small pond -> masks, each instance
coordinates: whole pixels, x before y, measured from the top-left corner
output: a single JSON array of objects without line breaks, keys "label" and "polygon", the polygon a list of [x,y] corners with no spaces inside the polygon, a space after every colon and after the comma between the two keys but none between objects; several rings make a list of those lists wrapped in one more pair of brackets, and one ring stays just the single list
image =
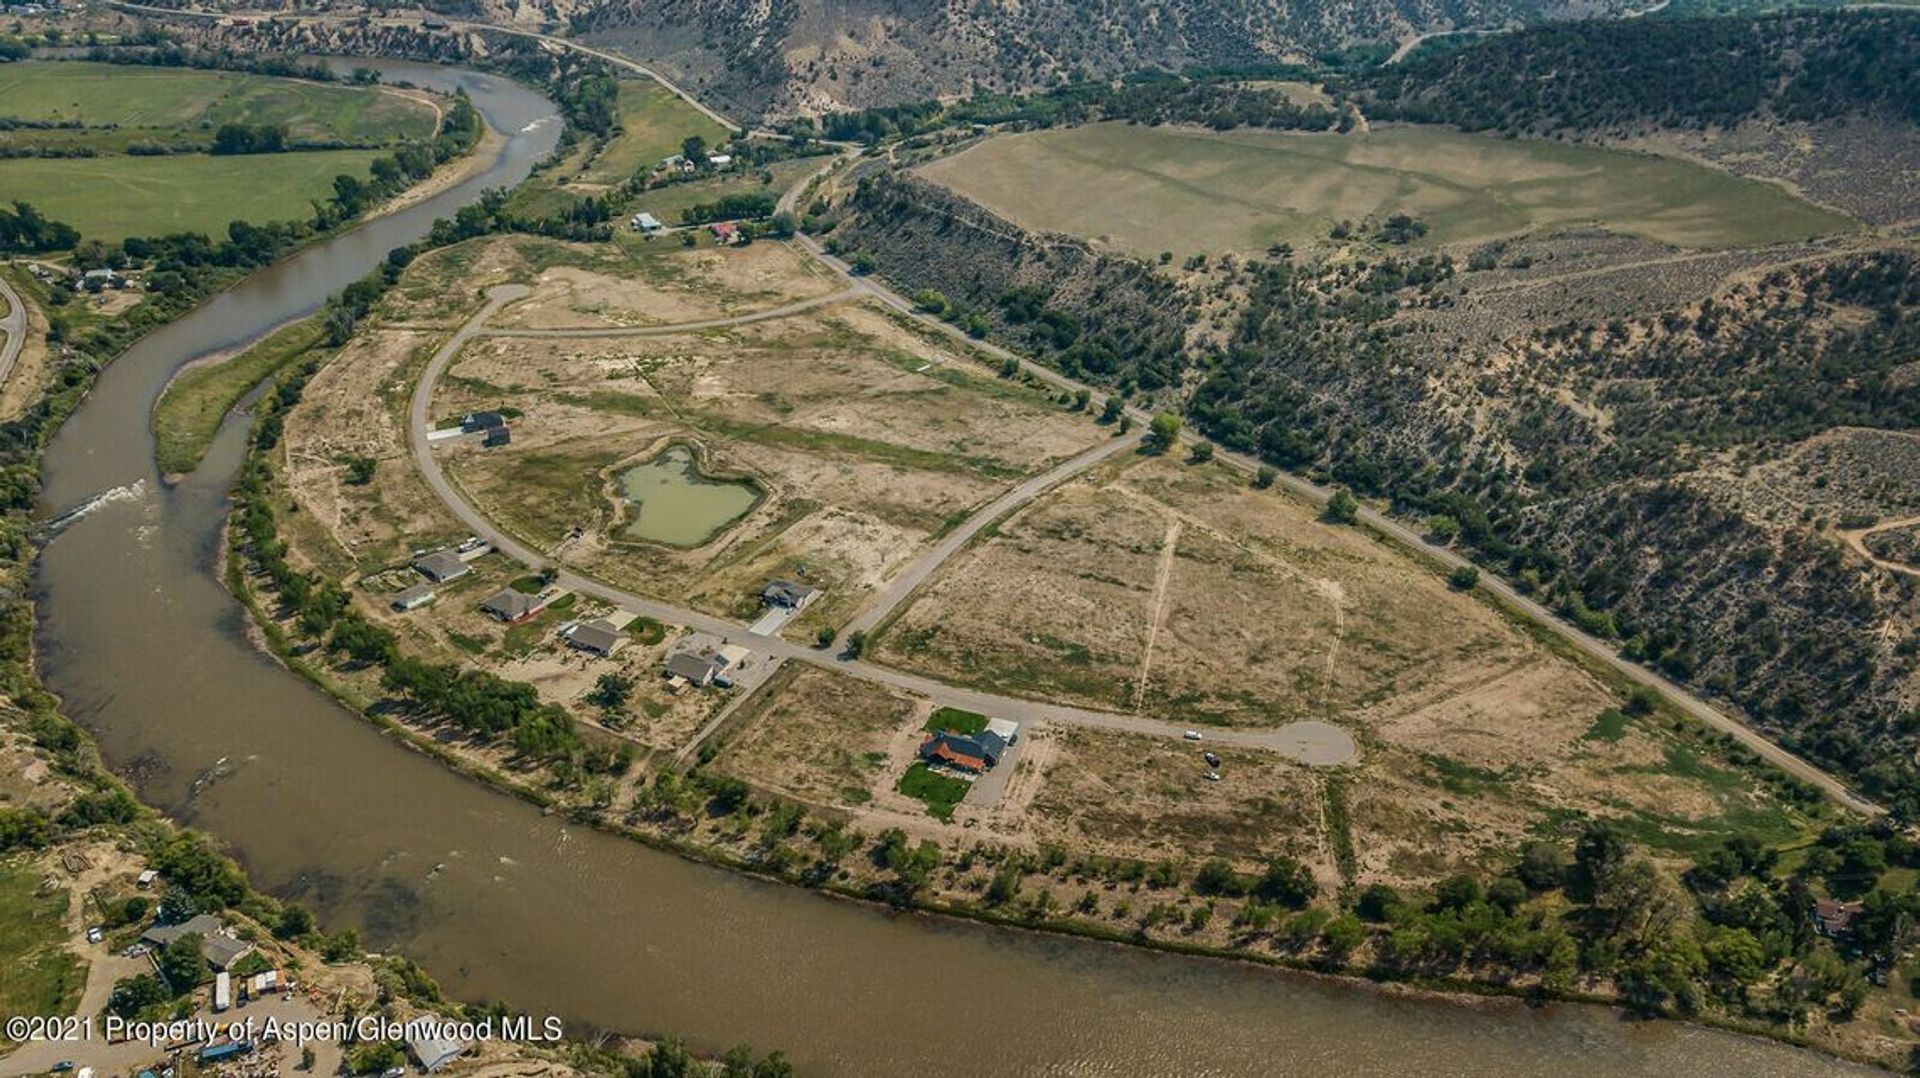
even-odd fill
[{"label": "small pond", "polygon": [[623,495],[635,508],[625,532],[626,537],[684,547],[698,546],[751,510],[761,497],[758,490],[749,482],[713,480],[700,474],[692,449],[676,444],[650,461],[627,470],[618,477]]}]

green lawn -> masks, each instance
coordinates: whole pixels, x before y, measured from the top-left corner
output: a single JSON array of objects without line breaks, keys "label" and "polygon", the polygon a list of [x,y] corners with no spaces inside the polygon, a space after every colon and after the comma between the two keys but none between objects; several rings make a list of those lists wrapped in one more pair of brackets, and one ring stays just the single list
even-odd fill
[{"label": "green lawn", "polygon": [[897,789],[901,793],[922,801],[930,814],[944,821],[951,821],[954,809],[964,798],[971,784],[963,780],[931,771],[924,763],[917,762],[908,769],[899,782]]},{"label": "green lawn", "polygon": [[1098,124],[992,138],[960,154],[932,162],[919,171],[1028,228],[1082,235],[1142,255],[1261,250],[1274,243],[1306,244],[1325,239],[1335,223],[1406,212],[1429,224],[1425,244],[1473,243],[1536,230],[1594,225],[1684,247],[1712,248],[1784,242],[1854,228],[1855,222],[1774,187],[1680,160],[1534,140],[1507,139],[1425,127],[1390,128],[1361,135],[1209,130]]},{"label": "green lawn", "polygon": [[684,139],[698,134],[712,148],[727,140],[730,132],[652,80],[627,80],[620,83],[619,110],[623,132],[596,155],[580,178],[589,182],[618,183],[652,168],[665,158],[680,152]]},{"label": "green lawn", "polygon": [[47,894],[38,893],[44,875],[25,864],[15,862],[0,867],[0,1015],[68,1015],[77,1004],[85,982],[85,965],[65,947],[66,931],[62,923],[68,904],[68,891],[58,888]]},{"label": "green lawn", "polygon": [[964,734],[974,734],[984,730],[988,721],[987,717],[981,714],[957,708],[941,707],[934,711],[923,728],[927,733],[939,733],[951,730]]},{"label": "green lawn", "polygon": [[319,318],[310,318],[286,327],[238,355],[214,365],[189,370],[172,381],[156,406],[153,421],[156,444],[156,462],[163,475],[191,472],[200,462],[222,419],[248,390],[318,346],[325,335]]},{"label": "green lawn", "polygon": [[0,189],[7,199],[28,201],[49,217],[75,226],[88,238],[116,241],[132,235],[150,236],[189,230],[223,237],[230,222],[241,219],[255,223],[310,218],[313,201],[332,197],[334,177],[345,173],[364,178],[378,150],[349,150],[245,156],[104,157],[60,160],[28,159],[0,160]]},{"label": "green lawn", "polygon": [[431,137],[438,121],[433,107],[377,88],[330,85],[241,73],[77,62],[33,62],[0,66],[0,116],[39,121],[79,121],[87,126],[148,129],[161,142],[167,134],[183,134],[205,139],[222,123],[286,124],[295,140],[342,140],[362,144]]}]

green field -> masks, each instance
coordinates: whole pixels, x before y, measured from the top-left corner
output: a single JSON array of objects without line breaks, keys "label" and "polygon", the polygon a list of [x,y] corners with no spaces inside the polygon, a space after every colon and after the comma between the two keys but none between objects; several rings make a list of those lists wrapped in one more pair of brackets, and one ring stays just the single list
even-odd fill
[{"label": "green field", "polygon": [[966,780],[931,771],[924,762],[916,762],[904,773],[897,786],[898,792],[921,801],[926,805],[929,814],[944,821],[951,821],[954,809],[965,797],[971,786]]},{"label": "green field", "polygon": [[291,324],[234,357],[216,364],[188,369],[169,383],[155,409],[152,426],[156,437],[156,463],[163,474],[183,474],[197,467],[225,415],[252,387],[318,346],[326,334],[320,318],[315,317]]},{"label": "green field", "polygon": [[1852,228],[1855,222],[1768,185],[1674,159],[1527,140],[1510,140],[1433,128],[1395,128],[1359,135],[1182,129],[1099,124],[995,138],[919,170],[1027,228],[1081,235],[1139,254],[1259,251],[1275,243],[1308,244],[1325,238],[1336,223],[1406,212],[1430,226],[1424,244],[1472,243],[1544,229],[1594,225],[1684,247],[1714,248],[1784,242]]},{"label": "green field", "polygon": [[44,876],[29,865],[16,862],[0,866],[0,1013],[7,1015],[70,1015],[84,987],[85,967],[65,946],[67,933],[62,922],[68,907],[68,893],[62,888],[43,895],[39,888]]},{"label": "green field", "polygon": [[593,159],[579,178],[594,183],[617,183],[648,170],[667,157],[679,153],[686,137],[701,135],[712,148],[727,140],[730,132],[652,80],[628,80],[620,83],[619,110],[622,133],[606,145]]},{"label": "green field", "polygon": [[72,224],[88,238],[115,241],[131,235],[155,235],[195,230],[223,237],[230,222],[238,219],[257,223],[311,217],[313,201],[332,196],[334,176],[345,173],[365,178],[371,161],[381,153],[372,149],[297,153],[216,157],[196,154],[161,157],[117,157],[0,160],[0,189],[6,199],[28,201],[51,218]]},{"label": "green field", "polygon": [[77,121],[91,128],[145,129],[157,139],[185,131],[204,139],[223,123],[285,124],[294,140],[338,140],[362,145],[433,136],[437,125],[436,111],[427,104],[375,88],[339,86],[229,72],[74,62],[17,63],[0,67],[0,116],[36,121]]}]

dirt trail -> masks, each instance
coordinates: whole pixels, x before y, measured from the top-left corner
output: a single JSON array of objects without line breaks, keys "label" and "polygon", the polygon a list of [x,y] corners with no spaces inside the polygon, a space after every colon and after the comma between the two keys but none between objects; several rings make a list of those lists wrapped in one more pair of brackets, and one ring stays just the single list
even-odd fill
[{"label": "dirt trail", "polygon": [[1164,621],[1178,542],[1185,523],[1179,516],[1169,514],[1168,523],[1154,585],[1154,598],[1133,699],[1133,709],[1137,713],[1144,707],[1157,637]]},{"label": "dirt trail", "polygon": [[1872,553],[1866,545],[1866,537],[1876,533],[1920,525],[1920,515],[1882,522],[1863,529],[1836,531],[1838,537],[1859,555],[1879,567],[1893,572],[1920,577],[1920,568],[1884,559]]}]

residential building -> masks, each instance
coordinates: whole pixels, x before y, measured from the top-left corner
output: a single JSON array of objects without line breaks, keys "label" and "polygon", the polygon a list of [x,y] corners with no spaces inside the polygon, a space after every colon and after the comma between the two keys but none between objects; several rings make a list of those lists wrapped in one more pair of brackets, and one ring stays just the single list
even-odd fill
[{"label": "residential building", "polygon": [[444,583],[464,576],[471,572],[469,566],[456,554],[447,550],[438,550],[415,559],[412,564],[414,568],[431,581],[437,584]]},{"label": "residential building", "polygon": [[931,766],[941,766],[975,774],[982,773],[997,765],[1006,748],[1006,743],[999,735],[985,731],[969,735],[950,730],[928,735],[918,750],[919,758]]},{"label": "residential building", "polygon": [[484,411],[465,414],[460,422],[462,431],[469,433],[475,433],[505,426],[505,417],[499,411]]},{"label": "residential building", "polygon": [[664,675],[677,688],[680,684],[689,683],[697,687],[703,687],[711,683],[715,674],[715,664],[710,657],[691,652],[682,651],[670,656],[664,664]]},{"label": "residential building", "polygon": [[405,1024],[409,1049],[424,1070],[430,1073],[436,1072],[463,1054],[470,1046],[465,1042],[442,1034],[450,1024],[437,1015],[427,1014]]},{"label": "residential building", "polygon": [[569,646],[603,657],[612,656],[629,641],[627,635],[602,618],[576,625],[568,634],[567,639]]},{"label": "residential building", "polygon": [[769,582],[763,589],[761,596],[763,605],[796,610],[805,605],[816,593],[816,589],[788,580],[780,579]]},{"label": "residential building", "polygon": [[509,623],[516,623],[535,616],[552,601],[544,591],[540,596],[529,595],[509,587],[502,589],[482,602],[481,609],[499,620]]},{"label": "residential building", "polygon": [[741,236],[739,223],[731,221],[721,221],[709,225],[709,230],[717,242],[723,245],[730,245],[736,243]]},{"label": "residential building", "polygon": [[1862,903],[1822,898],[1815,901],[1812,917],[1815,926],[1822,935],[1837,939],[1845,936],[1850,932],[1853,919],[1863,910]]},{"label": "residential building", "polygon": [[504,426],[490,428],[485,433],[482,444],[483,448],[493,448],[508,445],[511,441],[511,434],[510,429]]}]

